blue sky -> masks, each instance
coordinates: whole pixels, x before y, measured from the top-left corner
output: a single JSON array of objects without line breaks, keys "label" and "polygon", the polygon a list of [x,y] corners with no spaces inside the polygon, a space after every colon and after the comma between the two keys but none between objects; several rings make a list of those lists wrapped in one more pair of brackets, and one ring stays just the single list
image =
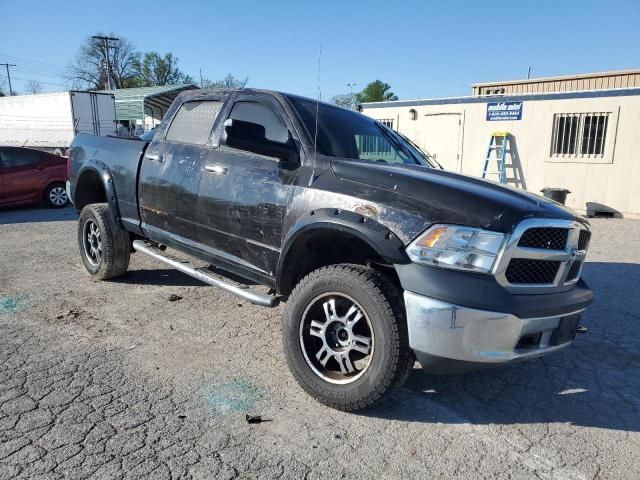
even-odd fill
[{"label": "blue sky", "polygon": [[[444,2],[414,1],[252,1],[154,1],[124,2],[0,0],[0,61],[19,64],[12,72],[14,87],[22,91],[26,79],[38,79],[49,91],[64,90],[63,80],[56,76],[77,53],[79,43],[99,30],[130,39],[140,51],[172,52],[180,58],[180,68],[197,78],[200,67],[205,76],[215,80],[228,73],[249,78],[249,86],[275,89],[311,96],[316,96],[318,48],[322,44],[321,85],[324,99],[349,90],[346,83],[357,83],[356,91],[377,77],[393,86],[393,91],[402,98],[469,95],[472,82],[524,78],[530,65],[533,77],[640,67],[640,1],[568,1],[486,2],[449,0]],[[506,5],[504,13],[490,9],[489,5]]]}]

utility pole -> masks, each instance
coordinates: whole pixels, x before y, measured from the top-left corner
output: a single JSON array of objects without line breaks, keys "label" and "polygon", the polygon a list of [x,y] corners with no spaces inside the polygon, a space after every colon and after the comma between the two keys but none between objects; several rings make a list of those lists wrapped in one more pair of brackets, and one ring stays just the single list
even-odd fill
[{"label": "utility pole", "polygon": [[2,63],[4,64],[0,64],[0,66],[5,66],[6,68],[7,75],[9,86],[9,90],[10,96],[13,96],[13,93],[11,81],[9,68],[11,67],[18,66],[14,64]]},{"label": "utility pole", "polygon": [[92,36],[92,38],[98,40],[102,40],[105,53],[106,63],[106,71],[107,89],[111,91],[111,70],[112,72],[109,54],[109,47],[110,49],[109,42],[112,41],[118,41],[119,38],[110,37],[106,36]]},{"label": "utility pole", "polygon": [[200,87],[203,88],[203,82],[202,71],[200,67],[199,71],[200,77]]},{"label": "utility pole", "polygon": [[350,94],[351,110],[354,110],[355,104],[353,93],[353,87],[357,86],[357,84],[355,83],[348,83],[347,85],[350,89]]}]

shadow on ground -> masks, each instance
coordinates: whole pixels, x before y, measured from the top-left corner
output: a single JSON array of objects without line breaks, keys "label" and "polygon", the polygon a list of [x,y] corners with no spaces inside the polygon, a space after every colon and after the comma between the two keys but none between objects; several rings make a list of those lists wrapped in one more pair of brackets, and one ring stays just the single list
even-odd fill
[{"label": "shadow on ground", "polygon": [[115,283],[119,283],[135,285],[178,286],[205,286],[206,284],[177,270],[171,269],[157,269],[153,270],[129,270],[124,276],[110,280]]},{"label": "shadow on ground", "polygon": [[0,209],[0,225],[7,224],[14,224],[40,222],[73,221],[79,218],[72,205],[64,208],[60,209],[29,207],[6,209]]},{"label": "shadow on ground", "polygon": [[617,263],[586,263],[583,276],[594,292],[595,300],[580,323],[590,328],[587,334],[579,336],[568,348],[549,356],[509,366],[482,370],[458,376],[426,376],[419,369],[414,370],[404,388],[389,401],[363,415],[414,422],[445,423],[497,424],[566,423],[582,426],[638,432],[640,428],[640,297],[637,292],[640,281],[640,265]]}]

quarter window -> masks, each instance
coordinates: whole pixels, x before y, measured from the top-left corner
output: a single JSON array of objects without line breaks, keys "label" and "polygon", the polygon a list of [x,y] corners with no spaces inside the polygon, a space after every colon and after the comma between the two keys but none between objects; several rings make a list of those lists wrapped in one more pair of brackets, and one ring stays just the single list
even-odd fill
[{"label": "quarter window", "polygon": [[208,140],[216,118],[220,111],[223,103],[219,101],[198,101],[196,102],[187,102],[182,105],[176,114],[170,126],[166,136],[166,141],[171,141],[201,145],[206,144]]},{"label": "quarter window", "polygon": [[273,141],[285,143],[289,140],[289,132],[287,128],[271,109],[257,102],[240,101],[235,103],[231,112],[229,118],[258,124],[264,126],[266,138]]},{"label": "quarter window", "polygon": [[554,114],[551,151],[551,156],[572,156],[576,157],[597,156],[604,156],[606,138],[610,115],[607,111],[598,113]]}]

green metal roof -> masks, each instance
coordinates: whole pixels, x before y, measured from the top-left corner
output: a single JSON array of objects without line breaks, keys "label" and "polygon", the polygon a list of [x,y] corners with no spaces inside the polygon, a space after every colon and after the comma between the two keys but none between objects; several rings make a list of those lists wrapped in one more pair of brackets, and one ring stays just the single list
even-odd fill
[{"label": "green metal roof", "polygon": [[185,90],[197,89],[198,87],[192,84],[184,85],[172,85],[145,87],[132,88],[109,90],[100,90],[99,92],[114,94],[115,99],[116,119],[120,121],[126,120],[133,121],[143,118],[143,112],[145,107],[158,110],[162,113],[166,111],[179,93]]}]

